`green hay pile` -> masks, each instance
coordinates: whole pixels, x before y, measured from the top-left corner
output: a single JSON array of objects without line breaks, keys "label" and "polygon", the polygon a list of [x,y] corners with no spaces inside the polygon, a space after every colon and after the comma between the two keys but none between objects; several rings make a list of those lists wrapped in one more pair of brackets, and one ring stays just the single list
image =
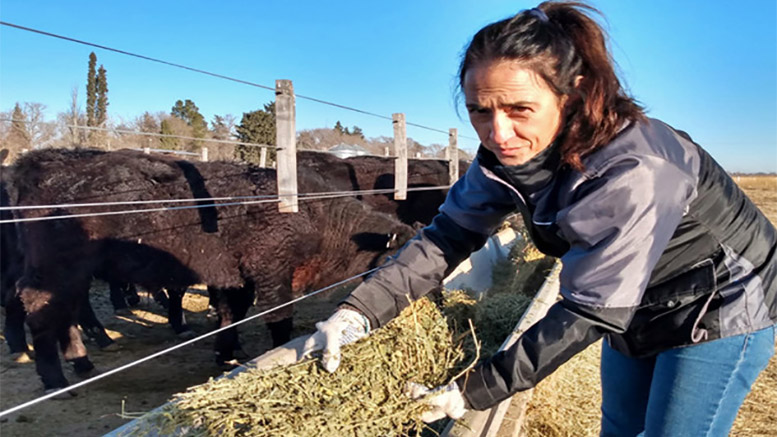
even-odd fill
[{"label": "green hay pile", "polygon": [[405,382],[414,381],[432,388],[447,383],[461,371],[465,354],[460,345],[455,344],[446,319],[430,301],[421,298],[390,323],[364,340],[345,347],[340,368],[332,375],[320,369],[316,360],[308,360],[294,365],[278,367],[268,370],[247,370],[230,379],[224,378],[210,381],[181,394],[148,420],[157,428],[147,430],[160,435],[276,436],[283,435],[307,436],[336,435],[374,436],[419,435],[425,426],[419,417],[425,407],[404,395]]},{"label": "green hay pile", "polygon": [[462,342],[462,346],[466,354],[465,361],[470,362],[474,357],[476,348],[473,342],[473,337],[465,330],[468,319],[472,320],[480,350],[480,356],[486,358],[496,353],[506,338],[516,326],[532,301],[532,297],[520,294],[503,292],[497,293],[488,292],[479,302],[466,291],[456,290],[443,293],[443,311],[449,322],[452,332],[461,333],[457,340]]},{"label": "green hay pile", "polygon": [[[437,434],[419,419],[425,407],[404,395],[405,384],[410,380],[433,388],[447,383],[460,374],[466,366],[494,354],[517,323],[530,303],[536,287],[529,292],[524,285],[536,277],[544,280],[544,257],[535,255],[530,246],[522,245],[512,251],[510,259],[494,272],[495,285],[480,302],[464,291],[443,292],[442,312],[427,298],[415,302],[390,323],[363,340],[343,348],[343,358],[339,369],[332,375],[321,369],[316,358],[267,370],[248,369],[231,378],[213,380],[177,395],[170,403],[142,418],[140,427],[130,430],[132,435],[243,436],[319,436],[324,435],[389,436]],[[475,336],[470,327],[470,321],[475,325]]]}]

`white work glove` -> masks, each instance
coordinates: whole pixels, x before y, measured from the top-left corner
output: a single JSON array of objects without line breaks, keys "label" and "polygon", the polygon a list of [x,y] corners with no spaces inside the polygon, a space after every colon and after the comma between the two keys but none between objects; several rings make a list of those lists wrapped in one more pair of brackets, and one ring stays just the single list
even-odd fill
[{"label": "white work glove", "polygon": [[439,420],[447,416],[453,419],[460,419],[466,411],[466,404],[457,384],[454,382],[431,390],[420,384],[408,382],[406,388],[406,394],[412,399],[422,402],[432,408],[422,414],[421,418],[424,422],[429,423]]},{"label": "white work glove", "polygon": [[345,345],[356,341],[368,335],[370,331],[369,320],[358,311],[341,308],[336,311],[329,319],[315,324],[317,331],[306,340],[302,352],[306,356],[315,351],[323,350],[321,362],[324,369],[331,373],[337,369],[341,361],[340,348]]}]

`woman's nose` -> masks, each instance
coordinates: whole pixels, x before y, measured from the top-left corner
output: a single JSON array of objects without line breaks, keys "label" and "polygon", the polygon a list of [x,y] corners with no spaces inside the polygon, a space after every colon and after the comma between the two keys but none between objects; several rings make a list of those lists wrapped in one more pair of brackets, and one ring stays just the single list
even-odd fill
[{"label": "woman's nose", "polygon": [[506,114],[500,111],[494,113],[492,121],[491,132],[491,140],[495,143],[500,145],[505,143],[514,136],[512,121]]}]

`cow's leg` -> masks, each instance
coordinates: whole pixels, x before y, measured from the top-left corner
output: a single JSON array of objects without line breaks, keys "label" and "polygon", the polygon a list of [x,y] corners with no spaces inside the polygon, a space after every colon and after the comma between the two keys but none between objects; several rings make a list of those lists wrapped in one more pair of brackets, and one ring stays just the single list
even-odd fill
[{"label": "cow's leg", "polygon": [[278,347],[290,341],[293,327],[293,317],[289,317],[279,321],[266,323],[271,335],[273,344],[273,348]]},{"label": "cow's leg", "polygon": [[36,370],[42,380],[45,390],[51,390],[66,387],[68,384],[61,367],[57,345],[59,339],[58,332],[67,331],[70,324],[75,315],[75,306],[71,305],[58,307],[61,301],[55,301],[51,292],[42,291],[32,287],[21,286],[21,299],[27,312],[26,322],[32,334],[35,357]]},{"label": "cow's leg", "polygon": [[[254,300],[254,289],[253,284],[248,284],[242,288],[220,289],[214,289],[217,298],[220,323],[220,327],[224,327],[244,319],[247,312]],[[218,365],[223,365],[228,361],[234,359],[235,351],[243,352],[240,346],[237,328],[230,328],[219,333],[216,338],[214,347],[215,349],[216,361]]]},{"label": "cow's leg", "polygon": [[168,296],[164,289],[160,288],[155,288],[151,293],[154,300],[156,302],[160,305],[165,309],[169,311],[170,307],[169,300]]},{"label": "cow's leg", "polygon": [[89,373],[95,368],[88,357],[86,348],[82,342],[80,332],[75,324],[71,324],[67,329],[60,332],[59,341],[61,350],[64,358],[73,365],[76,373],[82,375]]},{"label": "cow's leg", "polygon": [[186,323],[182,307],[182,302],[186,289],[187,288],[168,288],[167,290],[169,298],[168,318],[173,330],[180,335],[187,335],[191,334],[190,328]]},{"label": "cow's leg", "polygon": [[107,348],[115,343],[107,334],[104,327],[96,316],[90,303],[88,293],[83,296],[79,310],[79,323],[85,334],[102,349]]},{"label": "cow's leg", "polygon": [[[293,305],[287,305],[262,316],[271,335],[273,347],[277,347],[283,345],[291,339],[293,309]],[[278,285],[272,288],[264,288],[258,292],[257,301],[257,305],[260,312],[263,312],[289,302],[292,298],[290,287],[282,285]]]},{"label": "cow's leg", "polygon": [[128,308],[127,302],[125,298],[124,287],[125,284],[114,281],[109,282],[110,298],[114,311],[118,313],[123,312],[127,312]]},{"label": "cow's leg", "polygon": [[137,287],[133,284],[129,283],[123,288],[124,296],[126,301],[129,306],[134,307],[138,305],[140,301],[140,297],[137,291]]},{"label": "cow's leg", "polygon": [[218,317],[218,290],[210,286],[207,287],[209,300],[208,309],[206,316],[206,318],[214,318]]},{"label": "cow's leg", "polygon": [[29,352],[26,337],[24,325],[25,321],[25,310],[21,300],[17,294],[13,292],[13,295],[9,296],[5,304],[5,321],[3,333],[9,348],[12,354]]}]

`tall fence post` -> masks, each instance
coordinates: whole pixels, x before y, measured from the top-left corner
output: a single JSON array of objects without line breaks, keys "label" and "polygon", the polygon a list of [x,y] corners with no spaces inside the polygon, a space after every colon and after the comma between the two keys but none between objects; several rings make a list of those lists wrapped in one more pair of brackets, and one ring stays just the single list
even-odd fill
[{"label": "tall fence post", "polygon": [[262,147],[260,151],[260,167],[264,168],[268,166],[266,164],[267,154],[267,147]]},{"label": "tall fence post", "polygon": [[291,80],[276,80],[276,101],[275,105],[276,115],[276,139],[277,185],[280,198],[279,212],[298,212],[296,153],[295,108],[295,98]]},{"label": "tall fence post", "polygon": [[458,136],[456,128],[449,128],[449,145],[446,149],[445,156],[449,163],[449,179],[451,186],[459,179],[459,165],[457,141]]},{"label": "tall fence post", "polygon": [[201,152],[201,161],[204,162],[208,162],[208,148],[206,147],[202,147]]},{"label": "tall fence post", "polygon": [[392,117],[394,136],[395,172],[395,185],[394,200],[406,200],[407,196],[407,176],[408,162],[407,149],[406,126],[405,114],[401,113],[393,113]]}]

